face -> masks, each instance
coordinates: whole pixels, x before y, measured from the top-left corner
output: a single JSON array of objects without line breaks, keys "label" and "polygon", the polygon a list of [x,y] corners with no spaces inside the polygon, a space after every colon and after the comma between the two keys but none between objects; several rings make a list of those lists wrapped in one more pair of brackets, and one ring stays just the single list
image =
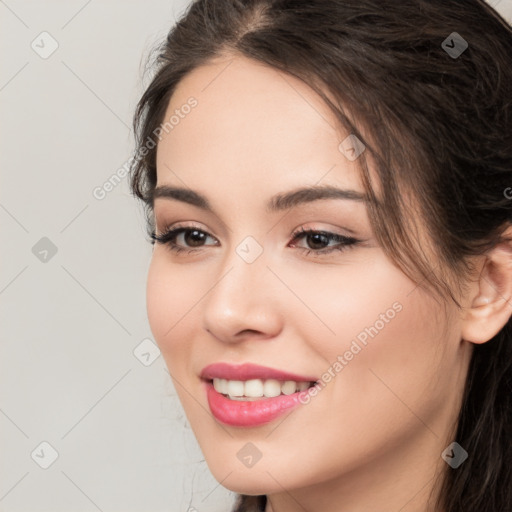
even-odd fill
[{"label": "face", "polygon": [[[398,456],[415,472],[420,455],[425,466],[445,448],[444,432],[456,418],[464,376],[458,369],[469,360],[460,343],[460,323],[449,307],[446,316],[435,299],[409,279],[389,259],[378,244],[370,226],[356,162],[339,148],[349,134],[336,127],[335,119],[315,93],[299,80],[247,58],[219,59],[193,71],[178,86],[167,109],[165,121],[175,115],[173,128],[164,133],[157,150],[157,187],[181,187],[206,197],[209,208],[164,194],[153,201],[157,237],[177,227],[188,229],[155,244],[147,282],[147,311],[152,332],[160,348],[187,417],[214,477],[232,491],[254,494],[320,486],[348,476],[378,474],[394,465]],[[280,397],[244,401],[222,397],[200,375],[207,365],[220,362],[235,366],[250,363],[318,382],[309,392],[295,393],[289,390]],[[274,201],[275,208],[268,207],[273,197],[301,188],[329,186],[352,193],[306,201]],[[231,374],[232,380],[253,381],[251,390],[260,388],[256,378],[271,374]],[[275,389],[262,378],[269,395]],[[231,393],[236,394],[239,384],[229,384]],[[281,408],[275,416],[267,413],[272,407]]]}]

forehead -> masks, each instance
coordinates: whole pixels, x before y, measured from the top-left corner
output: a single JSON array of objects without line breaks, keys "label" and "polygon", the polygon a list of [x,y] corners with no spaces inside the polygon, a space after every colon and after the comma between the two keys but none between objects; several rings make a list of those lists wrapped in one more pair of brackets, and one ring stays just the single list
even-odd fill
[{"label": "forehead", "polygon": [[[220,181],[228,184],[231,191],[250,189],[254,193],[266,194],[270,188],[278,190],[299,184],[326,184],[350,186],[354,189],[362,190],[357,163],[346,158],[338,146],[350,134],[340,128],[335,117],[320,97],[299,79],[251,59],[231,56],[217,59],[190,72],[178,85],[169,103],[163,122],[174,116],[173,128],[163,133],[157,149],[157,169],[158,183],[176,183],[179,176],[187,186],[204,188]],[[190,103],[190,98],[194,98],[196,103],[193,108],[182,108]]]}]

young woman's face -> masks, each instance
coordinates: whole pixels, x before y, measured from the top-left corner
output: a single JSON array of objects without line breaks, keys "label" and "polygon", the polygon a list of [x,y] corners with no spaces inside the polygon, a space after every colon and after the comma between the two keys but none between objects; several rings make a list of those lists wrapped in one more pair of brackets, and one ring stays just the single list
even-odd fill
[{"label": "young woman's face", "polygon": [[[239,56],[196,69],[183,80],[172,97],[163,122],[174,116],[171,129],[163,133],[157,152],[157,187],[178,187],[203,195],[211,209],[163,195],[155,198],[154,209],[157,236],[174,227],[190,228],[171,239],[182,251],[172,251],[169,244],[155,243],[147,284],[148,318],[188,419],[212,473],[225,488],[249,494],[276,493],[336,481],[337,487],[368,477],[374,489],[391,474],[398,478],[413,475],[421,483],[406,490],[411,498],[430,480],[446,446],[447,430],[457,417],[469,354],[460,338],[460,320],[449,307],[447,318],[438,302],[403,274],[384,253],[374,237],[363,200],[356,198],[364,194],[353,153],[339,148],[349,134],[337,130],[334,118],[317,95],[299,80]],[[234,365],[250,363],[318,382],[316,394],[293,393],[293,384],[286,384],[283,397],[240,400],[225,398],[206,382],[217,375],[252,383],[227,383],[230,393],[260,391],[263,383],[271,396],[276,390],[263,373],[222,374],[213,370],[206,381],[201,377],[204,367],[218,362]],[[308,201],[305,194],[294,196],[294,201],[276,201],[273,209],[267,207],[274,197],[310,187],[336,187],[351,193]],[[340,241],[331,235],[303,235],[300,230],[322,231],[343,237]],[[282,384],[290,377],[278,376]]]}]

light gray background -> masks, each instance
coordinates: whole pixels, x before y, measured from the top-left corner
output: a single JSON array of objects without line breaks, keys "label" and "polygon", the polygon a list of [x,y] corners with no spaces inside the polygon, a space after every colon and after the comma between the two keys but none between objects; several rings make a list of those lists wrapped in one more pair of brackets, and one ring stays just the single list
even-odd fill
[{"label": "light gray background", "polygon": [[[145,310],[145,282],[152,246],[147,242],[142,208],[129,193],[127,177],[100,201],[92,193],[122,167],[133,151],[131,120],[135,105],[143,90],[142,71],[150,49],[165,36],[176,17],[182,13],[189,0],[128,1],[100,0],[47,1],[0,0],[0,37],[3,63],[0,69],[1,137],[0,163],[1,175],[0,219],[2,223],[0,286],[1,351],[0,356],[0,512],[173,511],[222,512],[230,509],[235,495],[220,486],[210,474],[178,401],[163,360],[153,342]],[[490,4],[512,22],[512,0],[491,0]],[[47,237],[58,252],[48,251]],[[47,57],[53,43],[59,47]]]}]

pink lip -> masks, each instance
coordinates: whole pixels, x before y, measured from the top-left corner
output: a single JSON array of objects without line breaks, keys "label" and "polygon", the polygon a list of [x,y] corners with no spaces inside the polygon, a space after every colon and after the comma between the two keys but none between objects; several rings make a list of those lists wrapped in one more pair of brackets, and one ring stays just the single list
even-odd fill
[{"label": "pink lip", "polygon": [[238,365],[234,365],[226,363],[215,363],[207,366],[201,371],[200,377],[205,380],[211,380],[214,378],[220,378],[230,380],[241,380],[243,381],[253,379],[275,379],[281,381],[311,382],[315,382],[319,379],[309,376],[301,376],[283,371],[248,363]]},{"label": "pink lip", "polygon": [[308,394],[308,390],[294,393],[290,395],[280,395],[276,397],[268,398],[264,397],[260,400],[250,401],[244,401],[232,400],[219,393],[215,390],[211,381],[206,381],[204,384],[206,388],[207,399],[211,412],[218,421],[231,426],[242,427],[252,427],[268,423],[287,411],[305,402],[298,399]]},{"label": "pink lip", "polygon": [[316,377],[298,375],[283,371],[248,363],[237,365],[225,363],[215,363],[207,366],[199,373],[204,382],[209,406],[212,413],[217,420],[230,426],[249,427],[261,425],[271,421],[292,408],[305,403],[299,399],[308,394],[308,390],[298,392],[288,395],[280,395],[276,397],[263,397],[257,400],[246,401],[240,400],[232,400],[219,393],[214,389],[212,379],[217,378],[231,380],[239,380],[244,381],[252,379],[275,379],[280,381],[313,382],[317,381]]}]

